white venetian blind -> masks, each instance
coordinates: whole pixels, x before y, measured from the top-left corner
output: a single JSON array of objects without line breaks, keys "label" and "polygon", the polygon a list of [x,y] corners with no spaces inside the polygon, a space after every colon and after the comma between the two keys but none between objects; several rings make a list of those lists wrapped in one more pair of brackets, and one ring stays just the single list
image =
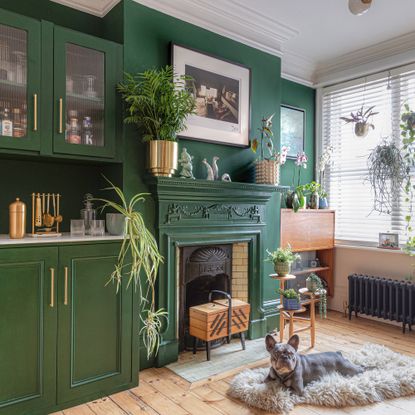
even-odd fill
[{"label": "white venetian blind", "polygon": [[[374,197],[370,184],[367,180],[368,168],[367,162],[370,152],[386,137],[393,140],[398,147],[402,147],[400,132],[400,116],[404,103],[408,103],[415,111],[415,67],[406,67],[400,69],[349,82],[324,89],[322,95],[322,149],[332,146],[334,150],[331,164],[326,170],[324,183],[329,195],[330,207],[336,210],[336,240],[372,244],[377,243],[379,232],[398,232],[402,243],[405,239],[405,217],[409,205],[405,201],[406,195],[402,189],[400,196],[392,205],[391,214],[383,214],[373,211]],[[380,112],[371,120],[376,127],[364,138],[357,138],[354,133],[354,123],[347,124],[339,117],[349,117],[351,112],[356,112],[363,104],[365,108],[375,106],[373,111]]]}]

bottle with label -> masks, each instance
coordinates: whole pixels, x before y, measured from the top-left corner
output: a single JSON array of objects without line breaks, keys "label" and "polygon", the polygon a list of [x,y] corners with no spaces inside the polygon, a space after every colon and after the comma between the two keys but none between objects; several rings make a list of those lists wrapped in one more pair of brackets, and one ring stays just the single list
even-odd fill
[{"label": "bottle with label", "polygon": [[21,124],[24,136],[26,135],[27,127],[27,105],[25,104],[23,104],[21,111]]},{"label": "bottle with label", "polygon": [[21,116],[21,112],[19,108],[14,108],[13,111],[13,137],[17,137],[18,138],[23,137],[25,133],[22,127]]},{"label": "bottle with label", "polygon": [[82,142],[82,143],[88,145],[93,145],[93,127],[91,117],[87,116],[83,118],[83,122]]},{"label": "bottle with label", "polygon": [[2,137],[3,136],[13,136],[13,123],[10,118],[9,108],[4,108],[1,132]]},{"label": "bottle with label", "polygon": [[80,129],[77,118],[70,118],[69,125],[68,139],[67,141],[72,144],[81,144],[81,140]]}]

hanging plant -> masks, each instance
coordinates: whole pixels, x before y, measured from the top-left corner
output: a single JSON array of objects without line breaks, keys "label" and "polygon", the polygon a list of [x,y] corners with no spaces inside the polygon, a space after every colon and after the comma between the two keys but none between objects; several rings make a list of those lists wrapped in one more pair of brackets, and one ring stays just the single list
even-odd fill
[{"label": "hanging plant", "polygon": [[354,123],[354,132],[356,136],[362,138],[366,137],[368,133],[370,128],[375,129],[374,124],[369,122],[369,118],[373,117],[375,115],[379,114],[379,112],[373,112],[374,106],[364,109],[363,104],[360,109],[354,113],[352,112],[349,117],[341,117],[339,118],[347,123]]},{"label": "hanging plant", "polygon": [[373,210],[382,213],[391,214],[392,210],[392,205],[399,200],[400,194],[408,178],[406,166],[405,162],[400,150],[395,144],[384,141],[383,143],[375,147],[368,157],[368,176],[367,178],[371,185],[374,195],[374,201]]},{"label": "hanging plant", "polygon": [[406,227],[408,235],[408,238],[405,251],[411,254],[411,255],[415,253],[415,237],[411,236],[412,228],[411,224],[413,217],[413,199],[415,186],[412,184],[411,173],[415,166],[415,113],[410,108],[408,104],[404,104],[404,111],[401,116],[401,122],[400,126],[401,130],[401,135],[403,146],[402,150],[403,152],[403,157],[405,164],[405,170],[406,176],[404,184],[405,198],[405,202],[408,203],[408,211],[405,217]]}]

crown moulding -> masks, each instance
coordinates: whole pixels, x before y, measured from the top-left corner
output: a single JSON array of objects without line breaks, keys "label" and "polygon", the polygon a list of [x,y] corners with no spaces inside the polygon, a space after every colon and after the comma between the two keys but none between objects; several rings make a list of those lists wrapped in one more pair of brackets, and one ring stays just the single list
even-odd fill
[{"label": "crown moulding", "polygon": [[282,56],[283,43],[299,35],[299,31],[294,28],[260,13],[256,10],[247,6],[238,0],[229,0],[225,2],[214,2],[206,0],[176,0],[173,2],[169,0],[133,0],[138,3],[192,24],[255,48],[277,56]]},{"label": "crown moulding", "polygon": [[61,4],[65,6],[73,8],[83,12],[91,14],[101,18],[105,16],[113,7],[122,0],[50,0],[53,2]]}]

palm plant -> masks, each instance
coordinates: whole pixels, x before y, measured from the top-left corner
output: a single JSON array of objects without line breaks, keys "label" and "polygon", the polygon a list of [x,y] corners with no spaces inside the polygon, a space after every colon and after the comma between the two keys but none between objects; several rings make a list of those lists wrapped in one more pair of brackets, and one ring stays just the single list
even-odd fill
[{"label": "palm plant", "polygon": [[126,109],[127,115],[124,120],[127,123],[135,124],[143,131],[143,141],[158,140],[176,141],[177,134],[185,129],[187,116],[195,112],[195,98],[186,87],[186,81],[191,80],[188,76],[175,74],[172,65],[159,69],[150,69],[135,75],[126,73],[124,82],[119,83],[118,88],[127,106]]},{"label": "palm plant", "polygon": [[[133,283],[140,295],[141,317],[143,325],[140,331],[149,359],[152,354],[157,354],[161,338],[160,332],[163,320],[167,318],[167,312],[162,309],[156,310],[155,299],[155,287],[159,265],[164,261],[159,251],[156,240],[145,224],[142,214],[136,210],[137,205],[144,202],[147,194],[143,193],[135,195],[128,201],[120,188],[108,181],[111,186],[104,190],[113,190],[119,198],[120,203],[104,199],[95,199],[104,203],[101,209],[111,208],[122,214],[126,220],[125,235],[122,242],[117,263],[110,277],[110,282],[116,283],[117,291],[120,289],[123,278],[127,278],[127,288]],[[144,271],[146,278],[144,283],[141,278],[141,271]]]}]

